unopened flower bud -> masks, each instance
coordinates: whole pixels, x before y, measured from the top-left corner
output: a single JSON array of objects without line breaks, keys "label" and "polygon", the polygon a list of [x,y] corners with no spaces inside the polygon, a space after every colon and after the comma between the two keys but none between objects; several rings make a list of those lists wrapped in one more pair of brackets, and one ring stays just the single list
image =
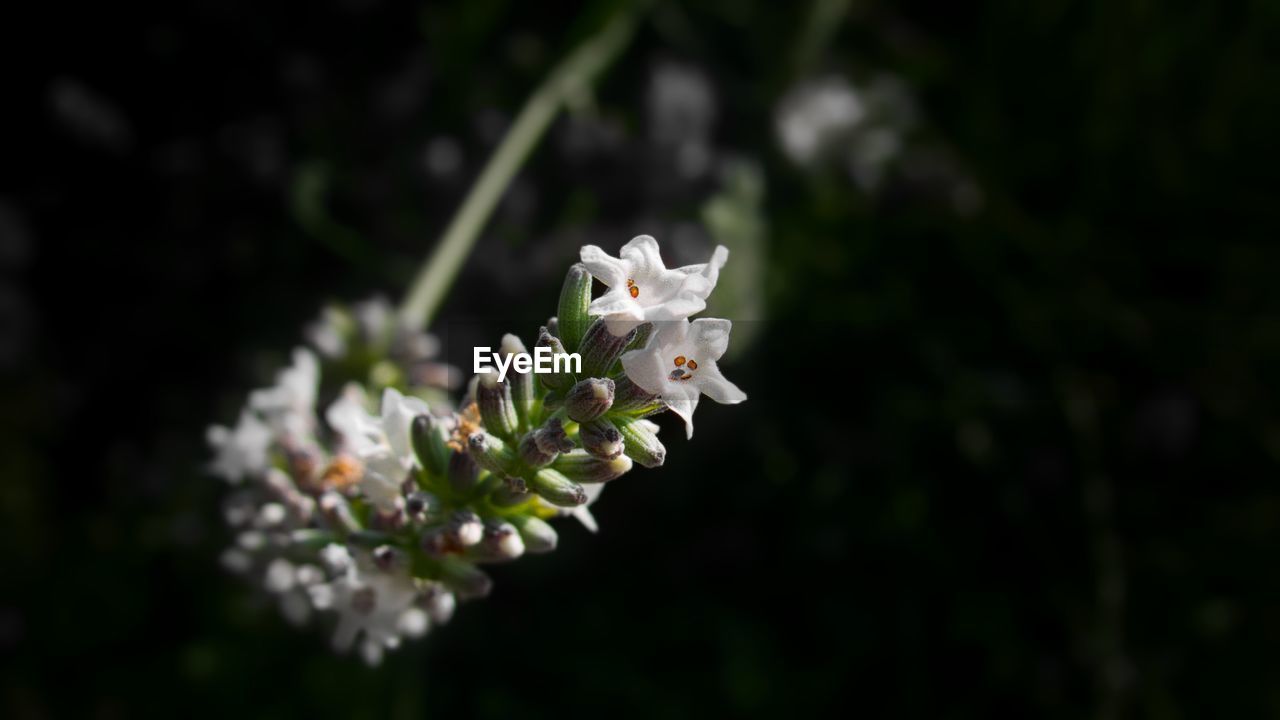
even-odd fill
[{"label": "unopened flower bud", "polygon": [[627,350],[637,349],[645,347],[655,330],[655,325],[651,322],[641,323],[635,330],[635,334],[627,346]]},{"label": "unopened flower bud", "polygon": [[499,382],[497,372],[490,370],[479,375],[476,387],[476,403],[486,430],[502,438],[512,438],[517,431],[518,421],[508,382]]},{"label": "unopened flower bud", "polygon": [[549,502],[555,505],[563,507],[575,507],[585,504],[588,498],[585,490],[578,483],[574,482],[559,471],[549,468],[544,468],[536,472],[533,477],[532,489]]},{"label": "unopened flower bud", "polygon": [[[563,371],[563,368],[568,367],[568,363],[562,363],[562,372],[541,373],[539,377],[543,385],[549,390],[567,390],[575,381],[573,374]],[[548,328],[542,327],[536,345],[548,347],[552,351],[553,360],[551,364],[553,369],[557,367],[554,358],[558,355],[566,354],[565,347],[559,338],[549,332]]]},{"label": "unopened flower bud", "polygon": [[[515,370],[514,365],[507,372],[507,381],[510,387],[511,396],[518,422],[519,431],[522,432],[529,427],[529,415],[536,396],[536,380],[531,372],[522,373]],[[512,334],[505,334],[502,339],[500,346],[500,352],[508,356],[514,356],[527,353],[527,349],[523,342],[516,336]]]},{"label": "unopened flower bud", "polygon": [[532,434],[535,441],[543,452],[549,454],[556,454],[574,449],[575,445],[564,430],[562,421],[557,417],[551,417],[542,426]]},{"label": "unopened flower bud", "polygon": [[603,377],[609,375],[611,369],[636,334],[634,329],[620,337],[612,334],[608,329],[603,319],[597,319],[586,330],[580,348],[583,375],[590,377]]},{"label": "unopened flower bud", "polygon": [[437,501],[433,496],[427,493],[419,491],[415,491],[406,494],[405,501],[405,513],[410,517],[416,519],[420,519],[425,513],[433,508]]},{"label": "unopened flower bud", "polygon": [[441,422],[427,415],[420,415],[413,419],[411,427],[412,446],[419,462],[428,473],[435,477],[444,476],[448,466],[450,451],[446,443],[448,433]]},{"label": "unopened flower bud", "polygon": [[543,408],[547,411],[554,411],[559,409],[563,406],[564,398],[562,391],[553,390],[546,393],[543,398]]},{"label": "unopened flower bud", "polygon": [[615,397],[611,409],[615,414],[622,413],[635,417],[643,417],[661,412],[667,408],[659,397],[639,387],[628,377],[624,375],[615,382]]},{"label": "unopened flower bud", "polygon": [[521,440],[518,447],[518,454],[521,460],[527,467],[536,468],[544,466],[550,463],[558,452],[558,450],[550,452],[545,451],[542,446],[538,444],[536,437],[538,430],[525,435]]},{"label": "unopened flower bud", "polygon": [[548,319],[545,327],[552,336],[560,337],[560,328],[559,321],[557,316],[553,316]]},{"label": "unopened flower bud", "polygon": [[388,545],[383,545],[374,549],[372,554],[375,566],[384,571],[390,571],[394,568],[401,565],[406,562],[404,553]]},{"label": "unopened flower bud", "polygon": [[590,377],[575,384],[565,396],[565,410],[570,419],[580,423],[587,422],[599,417],[609,410],[613,402],[615,391],[614,380],[607,378]]},{"label": "unopened flower bud", "polygon": [[483,597],[489,594],[492,587],[492,581],[489,576],[472,563],[455,556],[446,556],[441,559],[441,579],[447,585],[460,597],[465,599]]},{"label": "unopened flower bud", "polygon": [[601,459],[612,460],[624,452],[624,440],[620,432],[608,418],[601,417],[595,420],[584,423],[580,426],[579,435],[583,448],[590,454]]},{"label": "unopened flower bud", "polygon": [[616,478],[629,471],[632,466],[632,460],[623,453],[610,460],[596,457],[582,450],[576,450],[559,456],[552,466],[554,470],[558,471],[571,481],[579,483],[602,483]]},{"label": "unopened flower bud", "polygon": [[357,531],[362,527],[353,514],[347,501],[338,492],[328,491],[321,496],[318,504],[321,513],[330,524],[338,526],[349,532]]},{"label": "unopened flower bud", "polygon": [[457,544],[463,547],[475,545],[482,539],[484,527],[480,517],[470,510],[459,510],[452,515],[445,529],[452,538],[456,540]]},{"label": "unopened flower bud", "polygon": [[451,452],[447,470],[447,475],[451,489],[457,494],[465,495],[471,492],[477,484],[479,468],[469,453],[463,452]]},{"label": "unopened flower bud", "polygon": [[501,508],[511,508],[527,502],[534,496],[529,492],[526,482],[520,477],[505,477],[502,482],[489,493],[488,498],[490,503]]},{"label": "unopened flower bud", "polygon": [[500,521],[491,521],[485,524],[482,541],[477,549],[486,560],[492,562],[511,560],[518,558],[525,553],[525,544],[520,534],[512,524]]},{"label": "unopened flower bud", "polygon": [[625,454],[643,467],[652,468],[661,466],[665,460],[665,448],[657,437],[658,425],[646,419],[624,417],[614,419],[614,424],[622,435]]},{"label": "unopened flower bud", "polygon": [[592,278],[583,263],[576,263],[568,271],[560,294],[557,317],[559,329],[559,335],[567,348],[578,348],[590,322],[588,310],[591,300]]},{"label": "unopened flower bud", "polygon": [[533,553],[542,553],[549,552],[555,549],[558,541],[558,534],[552,526],[543,520],[534,516],[517,516],[511,520],[516,526],[523,540],[526,551]]},{"label": "unopened flower bud", "polygon": [[516,462],[515,454],[501,439],[485,432],[475,432],[468,439],[468,448],[471,455],[479,466],[499,476],[513,475]]},{"label": "unopened flower bud", "polygon": [[432,621],[438,624],[445,624],[451,619],[456,608],[456,599],[453,593],[446,589],[442,584],[432,583],[430,587],[425,591],[419,601],[430,617]]}]

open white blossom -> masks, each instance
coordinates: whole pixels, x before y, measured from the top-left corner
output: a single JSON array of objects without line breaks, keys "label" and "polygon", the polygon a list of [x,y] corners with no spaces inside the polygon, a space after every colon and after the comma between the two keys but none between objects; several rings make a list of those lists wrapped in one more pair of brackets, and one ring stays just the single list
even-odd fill
[{"label": "open white blossom", "polygon": [[237,425],[233,428],[215,424],[208,428],[206,436],[209,444],[216,452],[216,457],[209,467],[213,473],[232,483],[241,483],[245,478],[262,474],[269,466],[269,451],[273,438],[270,427],[248,410],[242,410]]},{"label": "open white blossom", "polygon": [[633,239],[621,248],[618,258],[614,258],[595,245],[584,246],[580,252],[581,259],[589,273],[610,289],[590,304],[590,314],[604,316],[611,334],[621,337],[641,323],[682,320],[706,308],[706,299],[714,288],[728,256],[728,249],[721,245],[716,248],[709,262],[667,270],[662,260],[657,242],[652,236],[642,235]]},{"label": "open white blossom", "polygon": [[304,348],[296,348],[293,352],[293,364],[279,372],[274,386],[252,392],[249,398],[249,407],[260,413],[276,431],[288,437],[304,437],[312,430],[314,423],[314,412],[319,380],[319,364],[314,354]]},{"label": "open white blossom", "polygon": [[702,393],[723,404],[735,404],[745,400],[747,395],[721,374],[716,362],[726,351],[732,324],[730,320],[705,318],[692,321],[682,320],[658,324],[646,347],[625,353],[621,360],[625,372],[632,381],[645,390],[661,397],[664,403],[685,421],[688,437],[692,438],[693,428],[692,416]]},{"label": "open white blossom", "polygon": [[380,416],[374,416],[365,411],[364,392],[357,386],[349,386],[342,396],[326,410],[326,419],[331,427],[341,434],[344,448],[362,462],[364,466],[361,488],[365,495],[380,508],[387,511],[395,510],[402,501],[401,486],[406,474],[416,462],[410,438],[412,420],[417,416],[428,413],[428,407],[421,399],[404,395],[392,388],[387,388],[383,395]]},{"label": "open white blossom", "polygon": [[398,647],[403,636],[416,637],[425,633],[429,625],[427,613],[415,605],[420,593],[415,582],[404,567],[380,569],[368,558],[361,556],[356,562],[348,563],[344,571],[331,581],[310,586],[308,590],[312,602],[317,609],[338,611],[339,619],[332,643],[339,652],[350,649],[359,636],[361,656],[370,665],[380,664],[385,649]]}]

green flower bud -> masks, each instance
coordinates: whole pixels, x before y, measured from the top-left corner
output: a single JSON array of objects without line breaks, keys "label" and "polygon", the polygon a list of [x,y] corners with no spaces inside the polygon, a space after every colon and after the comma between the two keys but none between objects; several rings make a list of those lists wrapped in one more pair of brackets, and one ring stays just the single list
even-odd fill
[{"label": "green flower bud", "polygon": [[624,375],[615,381],[614,401],[611,410],[615,415],[621,413],[634,417],[645,417],[663,411],[666,407],[659,397],[639,387],[628,377]]},{"label": "green flower bud", "polygon": [[432,476],[441,477],[446,473],[451,452],[447,445],[447,432],[441,421],[426,415],[420,415],[414,418],[411,427],[412,446],[419,462]]},{"label": "green flower bud", "polygon": [[492,588],[492,581],[489,576],[472,563],[456,556],[446,555],[440,561],[441,580],[461,598],[477,598],[487,596]]},{"label": "green flower bud", "polygon": [[578,348],[590,322],[588,310],[591,300],[592,278],[582,263],[576,263],[569,269],[560,295],[557,316],[560,336],[567,348]]},{"label": "green flower bud", "polygon": [[658,425],[648,420],[626,417],[619,417],[614,419],[614,424],[622,435],[625,454],[637,463],[647,468],[661,467],[665,460],[665,447],[657,438]]},{"label": "green flower bud", "polygon": [[580,348],[583,375],[590,377],[603,377],[610,374],[610,370],[637,333],[634,329],[621,337],[613,335],[608,329],[603,319],[597,319],[586,330]]},{"label": "green flower bud", "polygon": [[451,452],[448,463],[447,476],[450,486],[456,494],[465,495],[469,493],[475,488],[478,481],[479,468],[468,452]]},{"label": "green flower bud", "polygon": [[549,454],[556,454],[574,449],[575,445],[564,430],[562,420],[556,416],[547,420],[540,429],[533,432],[533,438],[543,452]]},{"label": "green flower bud", "polygon": [[595,457],[584,450],[577,450],[560,455],[551,467],[573,482],[590,484],[610,481],[628,472],[632,466],[632,460],[622,453],[610,460]]},{"label": "green flower bud", "polygon": [[517,516],[511,520],[518,530],[523,540],[526,551],[532,553],[543,553],[552,551],[556,548],[558,540],[558,534],[552,526],[543,520],[534,516]]},{"label": "green flower bud", "polygon": [[574,385],[565,396],[565,410],[570,419],[580,423],[587,422],[599,417],[609,410],[613,402],[615,391],[614,381],[608,378],[591,377],[583,380]]},{"label": "green flower bud", "polygon": [[528,491],[527,483],[521,478],[515,477],[506,477],[501,484],[494,489],[488,496],[489,502],[497,507],[504,508],[515,507],[528,502],[534,495]]},{"label": "green flower bud", "polygon": [[584,489],[577,483],[572,481],[562,473],[550,468],[544,468],[533,474],[532,489],[549,502],[555,505],[563,507],[575,507],[585,504],[588,498]]},{"label": "green flower bud", "polygon": [[[559,390],[567,390],[576,380],[573,373],[562,372],[540,373],[539,378],[546,389],[554,391]],[[548,347],[554,356],[567,353],[560,339],[550,333],[546,327],[541,327],[536,345]],[[567,362],[563,365],[567,367]]]},{"label": "green flower bud", "polygon": [[[510,386],[511,397],[518,421],[519,432],[523,432],[529,428],[529,416],[536,398],[536,380],[532,373],[519,373],[512,367],[507,374],[507,381]],[[512,334],[505,334],[500,345],[500,352],[509,355],[528,353],[526,347],[518,337]]]},{"label": "green flower bud", "polygon": [[549,464],[554,458],[558,451],[547,452],[537,443],[536,436],[539,431],[535,431],[525,435],[521,440],[518,447],[518,454],[521,460],[527,467],[536,468]]},{"label": "green flower bud", "polygon": [[590,454],[601,459],[612,460],[624,452],[624,441],[620,432],[609,419],[602,417],[595,420],[582,424],[578,432],[583,448]]},{"label": "green flower bud", "polygon": [[515,435],[518,425],[518,419],[508,382],[499,382],[497,372],[489,371],[479,375],[476,387],[476,401],[485,429],[503,439],[510,439]]},{"label": "green flower bud", "polygon": [[653,334],[655,329],[654,324],[650,322],[646,322],[635,328],[635,334],[625,349],[628,350],[639,349],[645,347],[649,339]]},{"label": "green flower bud", "polygon": [[564,399],[561,392],[552,390],[543,397],[543,409],[550,412],[560,409],[563,405]]},{"label": "green flower bud", "polygon": [[516,464],[516,458],[514,452],[502,440],[495,436],[481,431],[472,434],[468,439],[468,448],[471,456],[481,468],[488,470],[498,476],[506,476],[515,474]]}]

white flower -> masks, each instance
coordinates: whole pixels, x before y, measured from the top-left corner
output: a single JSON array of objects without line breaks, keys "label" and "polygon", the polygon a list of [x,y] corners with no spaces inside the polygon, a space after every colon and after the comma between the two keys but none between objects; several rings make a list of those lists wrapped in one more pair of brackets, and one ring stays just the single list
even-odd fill
[{"label": "white flower", "polygon": [[728,250],[723,246],[717,247],[708,263],[667,270],[662,260],[656,240],[647,234],[633,239],[621,248],[618,259],[610,256],[597,246],[587,245],[581,249],[580,256],[589,273],[610,289],[591,303],[589,313],[605,317],[611,334],[622,336],[643,322],[681,320],[705,309],[707,298],[715,286],[720,270],[728,258]]},{"label": "white flower", "polygon": [[726,319],[699,319],[692,322],[682,320],[659,324],[645,348],[626,352],[620,360],[627,376],[641,388],[660,397],[671,409],[685,421],[688,437],[693,435],[692,416],[701,395],[705,394],[721,404],[736,404],[746,399],[746,394],[722,376],[716,362],[726,351],[732,324]]},{"label": "white flower", "polygon": [[314,423],[314,411],[319,379],[319,364],[314,354],[303,348],[296,348],[293,353],[293,364],[279,372],[274,386],[252,392],[249,399],[249,407],[262,414],[276,431],[299,439],[310,433]]},{"label": "white flower", "polygon": [[331,427],[342,435],[344,447],[364,463],[364,474],[361,481],[361,491],[379,508],[389,511],[396,509],[402,501],[401,485],[407,471],[413,467],[416,461],[411,442],[411,425],[414,418],[428,412],[427,404],[417,397],[406,397],[393,388],[387,388],[383,395],[380,416],[372,416],[365,410],[363,390],[353,384],[326,410],[326,419]]},{"label": "white flower", "polygon": [[269,468],[269,451],[273,438],[270,428],[251,412],[243,410],[235,427],[229,428],[219,425],[210,426],[207,431],[207,441],[217,454],[210,467],[213,473],[233,483],[241,483],[246,476],[258,476]]},{"label": "white flower", "polygon": [[338,611],[339,620],[333,639],[335,649],[346,652],[361,637],[360,651],[367,664],[376,665],[381,661],[384,649],[397,647],[403,636],[417,637],[425,633],[429,624],[426,613],[415,605],[419,592],[414,580],[403,567],[382,571],[362,555],[358,562],[349,564],[344,572],[330,582],[311,586],[307,590],[316,609]]},{"label": "white flower", "polygon": [[842,77],[828,77],[799,87],[788,94],[780,103],[776,121],[780,142],[787,156],[798,164],[807,165],[819,160],[823,154],[845,137],[864,119],[867,113],[864,102],[855,89]]}]

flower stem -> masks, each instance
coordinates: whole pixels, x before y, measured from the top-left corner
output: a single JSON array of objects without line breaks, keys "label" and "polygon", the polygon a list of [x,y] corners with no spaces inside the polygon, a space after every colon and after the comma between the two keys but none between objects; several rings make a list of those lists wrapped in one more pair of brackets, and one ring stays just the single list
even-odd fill
[{"label": "flower stem", "polygon": [[485,167],[432,253],[417,275],[400,309],[401,320],[407,327],[422,328],[430,322],[497,203],[517,172],[546,131],[560,109],[581,96],[596,78],[620,53],[632,37],[635,21],[633,6],[627,4],[614,14],[601,30],[586,40],[556,67],[530,97]]}]

